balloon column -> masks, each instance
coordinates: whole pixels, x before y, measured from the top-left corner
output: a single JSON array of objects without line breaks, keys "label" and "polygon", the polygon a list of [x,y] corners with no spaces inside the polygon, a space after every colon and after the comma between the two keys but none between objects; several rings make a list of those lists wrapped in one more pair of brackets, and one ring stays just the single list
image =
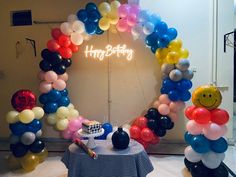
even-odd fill
[{"label": "balloon column", "polygon": [[228,147],[227,141],[223,137],[227,131],[226,123],[228,122],[229,118],[229,114],[224,110],[217,107],[221,104],[222,97],[220,91],[216,87],[211,85],[207,86],[201,86],[193,92],[192,101],[194,105],[187,107],[185,111],[185,115],[189,120],[186,126],[187,131],[185,134],[185,140],[189,145],[185,150],[185,164],[187,168],[191,173],[193,177],[201,176],[206,177],[210,176],[213,177],[227,177],[228,175],[227,169],[221,164],[225,157],[224,153]]},{"label": "balloon column", "polygon": [[11,131],[10,142],[10,149],[12,153],[11,159],[15,158],[15,162],[19,164],[24,170],[29,171],[34,170],[36,166],[46,158],[48,153],[42,140],[39,139],[42,134],[42,130],[41,129],[42,125],[40,120],[44,115],[44,110],[40,107],[36,107],[36,97],[32,91],[28,90],[18,90],[12,97],[11,101],[12,105],[15,110],[8,112],[6,116],[6,120],[9,124],[9,127]]}]

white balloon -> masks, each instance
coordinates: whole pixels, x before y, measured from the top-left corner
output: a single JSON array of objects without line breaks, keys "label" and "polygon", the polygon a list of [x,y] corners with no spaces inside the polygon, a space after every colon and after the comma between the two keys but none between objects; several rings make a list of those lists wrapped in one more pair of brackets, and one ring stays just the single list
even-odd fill
[{"label": "white balloon", "polygon": [[36,132],[36,137],[41,137],[42,135],[42,130],[40,130]]},{"label": "white balloon", "polygon": [[138,39],[143,32],[143,29],[141,25],[140,24],[135,26],[131,29],[131,33],[133,37],[135,40]]},{"label": "white balloon", "polygon": [[214,169],[220,166],[221,162],[224,160],[225,156],[225,154],[223,153],[216,153],[212,151],[209,152],[202,155],[202,161],[205,166],[211,169]]},{"label": "white balloon", "polygon": [[196,163],[194,162],[199,162],[201,160],[202,156],[201,154],[194,151],[191,147],[192,146],[189,146],[185,148],[185,153],[184,151],[186,159],[190,161],[191,162]]},{"label": "white balloon", "polygon": [[110,132],[107,136],[106,138],[107,140],[111,140],[112,138],[112,136],[114,132]]},{"label": "white balloon", "polygon": [[77,20],[78,20],[77,16],[73,14],[70,14],[67,19],[68,22],[71,23]]},{"label": "white balloon", "polygon": [[88,34],[85,32],[83,34],[82,32],[83,40],[88,41],[90,40],[92,36]]},{"label": "white balloon", "polygon": [[150,22],[146,22],[143,27],[143,30],[144,34],[149,35],[149,34],[153,33],[154,29],[154,24]]},{"label": "white balloon", "polygon": [[61,24],[60,27],[61,32],[66,35],[71,35],[73,32],[72,28],[70,23],[66,22],[65,22]]},{"label": "white balloon", "polygon": [[123,131],[125,131],[128,135],[130,138],[130,133],[129,129],[123,127]]},{"label": "white balloon", "polygon": [[131,126],[130,124],[125,124],[121,127],[128,129],[129,130]]},{"label": "white balloon", "polygon": [[82,33],[85,31],[85,27],[83,23],[84,22],[82,22],[78,20],[77,20],[73,22],[72,25],[72,29],[73,31],[81,34]]},{"label": "white balloon", "polygon": [[113,132],[114,132],[118,130],[118,126],[113,126]]},{"label": "white balloon", "polygon": [[71,103],[66,107],[69,109],[74,109],[74,105]]},{"label": "white balloon", "polygon": [[83,36],[79,33],[77,32],[73,32],[75,33],[72,33],[70,38],[72,43],[76,45],[81,45],[83,42]]}]

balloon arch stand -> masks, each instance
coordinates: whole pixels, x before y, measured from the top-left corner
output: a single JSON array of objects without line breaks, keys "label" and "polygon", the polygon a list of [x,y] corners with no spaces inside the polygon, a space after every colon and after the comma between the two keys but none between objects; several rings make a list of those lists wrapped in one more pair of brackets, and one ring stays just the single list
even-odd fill
[{"label": "balloon arch stand", "polygon": [[[31,171],[35,169],[38,164],[44,161],[48,154],[45,144],[40,137],[42,134],[41,128],[42,128],[41,118],[45,117],[49,125],[59,132],[62,138],[74,141],[79,138],[78,132],[82,127],[82,123],[88,120],[80,115],[78,111],[70,101],[68,91],[66,88],[66,82],[68,78],[66,71],[72,64],[72,55],[78,51],[83,42],[89,40],[94,35],[101,35],[108,30],[114,33],[121,32],[128,33],[132,36],[134,40],[144,40],[145,44],[155,56],[161,66],[161,72],[163,76],[162,85],[159,96],[148,109],[145,114],[133,119],[132,123],[128,124],[122,125],[123,129],[128,133],[129,137],[139,142],[145,149],[151,144],[158,144],[161,137],[165,136],[166,132],[174,127],[174,122],[177,121],[179,112],[183,111],[186,102],[192,97],[189,91],[192,87],[193,72],[189,69],[190,63],[188,59],[189,53],[187,49],[183,48],[182,40],[177,38],[177,30],[167,25],[159,15],[146,10],[141,9],[137,4],[122,4],[118,1],[112,1],[111,3],[103,2],[98,5],[91,2],[86,5],[84,9],[80,9],[76,14],[69,15],[66,22],[62,23],[59,28],[52,28],[51,33],[52,38],[47,41],[46,48],[42,50],[41,55],[42,59],[39,64],[41,70],[38,75],[40,80],[39,89],[41,93],[39,97],[39,102],[44,106],[40,107],[36,106],[36,96],[29,90],[19,90],[12,97],[11,101],[12,105],[15,110],[8,112],[6,119],[9,125],[11,131],[10,142],[10,149],[12,154],[9,158],[10,162],[21,167],[26,171]],[[192,99],[194,105],[189,107],[185,111],[185,115],[189,120],[186,126],[187,131],[185,135],[185,140],[189,145],[185,150],[185,158],[186,172],[199,176],[216,176],[219,171],[222,177],[229,173],[222,164],[224,158],[224,154],[228,146],[226,140],[222,137],[226,132],[226,124],[229,118],[228,113],[224,110],[217,108],[221,102],[221,93],[213,86],[204,86],[194,91]],[[113,127],[109,122],[105,122],[101,125],[104,130],[104,134],[98,137],[98,139],[111,139],[117,128]],[[122,55],[127,55],[125,46],[115,48],[113,52]],[[213,98],[219,101],[213,106],[209,107]],[[100,52],[93,55],[101,56]],[[109,55],[106,50],[104,55]]]}]

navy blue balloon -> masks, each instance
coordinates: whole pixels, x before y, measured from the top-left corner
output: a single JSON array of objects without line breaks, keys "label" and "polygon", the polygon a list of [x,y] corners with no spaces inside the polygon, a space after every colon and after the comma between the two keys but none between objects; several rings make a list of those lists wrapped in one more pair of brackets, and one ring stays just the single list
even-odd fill
[{"label": "navy blue balloon", "polygon": [[61,63],[63,59],[61,55],[57,52],[52,52],[50,55],[50,56],[51,57],[46,60],[49,61],[52,65],[56,65]]},{"label": "navy blue balloon", "polygon": [[88,34],[92,35],[96,33],[98,25],[96,23],[90,22],[86,22],[85,25],[85,29]]},{"label": "navy blue balloon", "polygon": [[94,11],[98,11],[96,4],[95,4],[91,2],[89,3],[87,3],[85,8],[87,12],[90,12],[96,10]]},{"label": "navy blue balloon", "polygon": [[34,141],[35,142],[30,145],[30,151],[34,153],[38,153],[42,151],[45,147],[45,146],[44,142],[38,139],[37,139]]},{"label": "navy blue balloon", "polygon": [[165,34],[161,36],[160,37],[158,41],[158,46],[159,44],[160,48],[164,48],[168,46],[167,45],[170,43],[170,39],[168,35]]},{"label": "navy blue balloon", "polygon": [[53,71],[57,73],[59,75],[61,75],[65,73],[66,71],[66,66],[62,64],[62,62],[58,64],[57,64],[52,67]]},{"label": "navy blue balloon", "polygon": [[167,35],[169,36],[170,40],[174,40],[177,36],[177,34],[178,34],[176,29],[174,28],[169,28],[167,31]]},{"label": "navy blue balloon", "polygon": [[216,140],[211,140],[210,143],[211,150],[217,153],[221,153],[225,152],[228,148],[228,144],[226,140],[222,137]]},{"label": "navy blue balloon", "polygon": [[163,87],[165,87],[166,90],[172,90],[176,88],[177,84],[177,83],[168,78],[167,78],[165,79],[164,79],[162,83]]},{"label": "navy blue balloon", "polygon": [[157,41],[158,37],[157,32],[156,34],[155,32],[151,34],[146,37],[145,40],[146,45],[151,47],[152,46],[156,46],[157,45]]},{"label": "navy blue balloon", "polygon": [[19,142],[20,143],[12,144],[10,145],[10,149],[15,157],[23,157],[28,151],[28,146],[25,145]]},{"label": "navy blue balloon", "polygon": [[72,62],[72,60],[70,59],[63,59],[60,64],[64,65],[66,68],[71,66]]},{"label": "navy blue balloon", "polygon": [[41,56],[44,60],[45,59],[49,57],[51,52],[46,48],[47,49],[43,49],[41,52]]},{"label": "navy blue balloon", "polygon": [[9,124],[9,127],[11,131],[14,135],[20,136],[21,135],[27,131],[27,127],[26,124],[24,124],[20,122],[17,122],[13,124]]},{"label": "navy blue balloon", "polygon": [[48,94],[41,94],[39,97],[39,102],[42,104],[46,104],[48,102],[47,95]]},{"label": "navy blue balloon", "polygon": [[192,138],[193,140],[193,135],[188,132],[185,132],[184,138],[187,143],[190,144],[191,144]]},{"label": "navy blue balloon", "polygon": [[162,35],[167,33],[168,27],[166,23],[162,21],[158,23],[157,22],[157,26],[156,24],[154,31],[155,30],[156,33],[157,31],[158,35]]},{"label": "navy blue balloon", "polygon": [[174,127],[174,122],[171,121],[170,125],[169,123],[166,129],[169,130],[173,129]]},{"label": "navy blue balloon", "polygon": [[60,106],[64,106],[67,107],[70,103],[70,99],[66,96],[61,96],[61,97],[58,101],[58,103],[57,101],[59,108]]},{"label": "navy blue balloon", "polygon": [[41,70],[46,72],[51,70],[52,69],[52,65],[46,60],[42,60],[39,64],[39,66]]},{"label": "navy blue balloon", "polygon": [[150,128],[152,130],[154,130],[158,128],[158,120],[156,119],[148,119],[147,125],[149,129]]},{"label": "navy blue balloon", "polygon": [[25,125],[27,125],[27,131],[35,133],[41,129],[42,128],[42,124],[40,120],[36,119],[35,119],[30,123]]},{"label": "navy blue balloon", "polygon": [[199,153],[208,153],[206,152],[210,151],[210,145],[209,140],[202,135],[195,135],[197,136],[193,136],[191,143],[192,144],[190,144],[193,150]]},{"label": "navy blue balloon", "polygon": [[150,108],[147,112],[147,118],[145,115],[146,118],[151,119],[157,119],[158,120],[161,116],[161,115],[157,109],[155,108]]},{"label": "navy blue balloon", "polygon": [[159,48],[158,45],[153,45],[155,46],[151,46],[151,50],[153,54],[154,53],[155,54],[157,49]]},{"label": "navy blue balloon", "polygon": [[99,27],[98,25],[96,32],[97,35],[100,35],[104,33],[104,31],[103,30],[99,28]]},{"label": "navy blue balloon", "polygon": [[60,91],[56,90],[57,89],[52,89],[51,91],[47,93],[47,96],[48,102],[56,102],[61,98],[61,94]]},{"label": "navy blue balloon", "polygon": [[129,136],[128,135],[124,130],[123,132],[123,129],[119,127],[117,131],[113,133],[112,138],[112,143],[114,147],[114,148],[119,149],[126,149],[128,147],[130,140]]},{"label": "navy blue balloon", "polygon": [[162,128],[167,129],[169,129],[173,126],[172,123],[171,119],[167,116],[161,116],[159,121],[158,122]]},{"label": "navy blue balloon", "polygon": [[98,11],[94,10],[92,12],[91,10],[88,14],[88,21],[91,22],[98,22],[101,17]]},{"label": "navy blue balloon", "polygon": [[185,102],[186,101],[188,101],[191,97],[191,93],[189,91],[185,91],[181,93],[181,98],[180,99]]},{"label": "navy blue balloon", "polygon": [[56,103],[46,103],[43,107],[44,111],[48,114],[51,113],[55,113],[58,108],[58,104]]},{"label": "navy blue balloon", "polygon": [[180,93],[176,90],[171,90],[168,94],[169,99],[172,101],[178,101],[180,98]]},{"label": "navy blue balloon", "polygon": [[88,15],[86,10],[84,9],[82,9],[77,12],[77,16],[79,20],[85,23],[88,19]]},{"label": "navy blue balloon", "polygon": [[65,89],[61,91],[60,90],[61,96],[68,96],[68,91],[69,90]]},{"label": "navy blue balloon", "polygon": [[104,123],[102,126],[102,127],[104,130],[104,134],[102,134],[106,136],[105,137],[110,133],[112,132],[113,128],[111,124],[109,123]]},{"label": "navy blue balloon", "polygon": [[160,128],[159,126],[159,128],[154,130],[154,132],[157,136],[162,137],[166,135],[166,130],[164,128]]},{"label": "navy blue balloon", "polygon": [[161,87],[160,91],[162,95],[163,94],[168,94],[170,91],[170,89],[168,89],[165,87]]},{"label": "navy blue balloon", "polygon": [[183,90],[188,90],[192,88],[192,82],[191,81],[186,79],[184,79],[180,80],[177,84],[177,89],[182,91]]}]

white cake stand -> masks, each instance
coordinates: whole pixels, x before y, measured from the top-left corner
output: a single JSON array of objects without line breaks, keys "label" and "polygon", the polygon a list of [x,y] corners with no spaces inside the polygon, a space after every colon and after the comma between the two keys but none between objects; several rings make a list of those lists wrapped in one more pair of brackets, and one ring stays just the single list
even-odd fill
[{"label": "white cake stand", "polygon": [[82,129],[78,130],[78,134],[82,137],[84,138],[88,138],[88,140],[87,144],[86,144],[88,148],[93,149],[96,147],[96,143],[95,142],[94,137],[96,137],[100,136],[104,134],[104,130],[105,129],[101,128],[101,131],[97,133],[90,134],[86,132],[85,133]]}]

